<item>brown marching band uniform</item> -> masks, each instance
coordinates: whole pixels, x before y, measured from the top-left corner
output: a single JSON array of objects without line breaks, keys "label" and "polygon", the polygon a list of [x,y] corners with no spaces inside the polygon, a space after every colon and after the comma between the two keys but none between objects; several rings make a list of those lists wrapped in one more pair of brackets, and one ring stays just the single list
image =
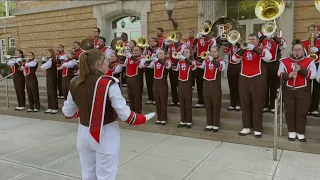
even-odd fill
[{"label": "brown marching band uniform", "polygon": [[[178,77],[179,79],[178,90],[180,106],[181,123],[192,123],[192,75],[191,71],[194,71],[196,68],[196,66],[192,64],[192,66],[190,60],[179,60],[177,66],[173,66],[172,69],[176,71],[178,71],[179,75]],[[190,62],[185,62],[188,61]]]},{"label": "brown marching band uniform", "polygon": [[[60,96],[64,96],[62,85],[62,70],[57,70],[57,84],[58,94],[59,98]],[[55,66],[60,67],[64,61],[65,59],[66,61],[66,56],[64,51],[60,52],[58,52],[56,53],[57,65]]]},{"label": "brown marching band uniform", "polygon": [[[320,96],[320,83],[318,82],[314,79],[315,80],[311,80],[312,86],[312,88],[310,88],[310,91],[312,91],[311,103],[310,105],[309,112],[318,111],[319,102]],[[310,54],[309,53],[310,47],[309,49],[310,43],[310,38],[306,40],[302,40],[302,45],[304,46],[305,50],[305,54],[306,56]],[[320,51],[320,39],[315,39],[314,42],[314,47],[317,47]],[[318,59],[316,61],[315,59],[315,64],[318,69],[319,65],[319,59],[320,55],[319,50],[316,54],[318,55]]]},{"label": "brown marching band uniform", "polygon": [[[170,69],[169,72],[170,87],[171,89],[172,103],[176,105],[179,103],[178,86],[178,72],[173,70],[174,69]],[[179,45],[179,43],[172,43],[174,44],[166,45],[165,50],[166,48],[166,52],[169,56],[169,58],[172,63],[173,64],[177,64],[177,60],[172,57],[172,53],[178,49]]]},{"label": "brown marching band uniform", "polygon": [[[25,93],[25,77],[22,70],[21,71],[20,64],[17,63],[16,61],[13,66],[11,66],[12,73],[14,73],[13,75],[13,79],[14,87],[16,92],[18,103],[18,107],[24,107],[26,106]],[[22,62],[18,62],[20,63],[22,63]]]},{"label": "brown marching band uniform", "polygon": [[230,107],[233,108],[229,110],[232,110],[237,107],[235,106],[240,106],[239,91],[239,79],[241,67],[241,64],[236,62],[232,60],[232,56],[237,52],[240,47],[239,43],[238,43],[235,45],[228,43],[228,46],[224,49],[224,53],[229,54],[229,62],[227,71],[227,75],[230,93]]},{"label": "brown marching band uniform", "polygon": [[126,77],[127,84],[127,88],[129,104],[131,110],[135,112],[140,114],[142,110],[142,103],[143,83],[143,69],[141,69],[141,64],[145,64],[142,62],[143,58],[141,57],[130,57],[132,58],[127,58],[125,61],[126,73],[127,79]]},{"label": "brown marching band uniform", "polygon": [[168,68],[172,67],[171,66],[171,63],[167,60],[156,60],[158,61],[153,61],[148,67],[154,69],[153,92],[156,105],[157,115],[157,120],[160,121],[167,121],[167,114],[168,94],[168,82],[167,84]]},{"label": "brown marching band uniform", "polygon": [[294,67],[295,61],[289,57],[281,60],[278,74],[281,80],[283,80],[284,85],[282,89],[283,89],[284,108],[286,109],[285,114],[289,133],[290,132],[296,132],[299,134],[305,134],[307,118],[306,116],[308,112],[310,104],[311,98],[311,86],[310,79],[313,79],[316,74],[316,68],[312,69],[311,67],[313,63],[313,58],[304,58],[296,63],[300,66],[300,70],[297,75],[295,84],[296,90],[292,90],[294,83],[294,78],[289,78],[289,73],[293,71]]},{"label": "brown marching band uniform", "polygon": [[[69,88],[70,82],[71,80],[74,76],[74,67],[71,68],[63,67],[62,72],[62,84],[63,94],[66,101],[67,99]],[[69,60],[67,60],[62,63],[68,63],[70,61],[76,61],[73,59]]]},{"label": "brown marching band uniform", "polygon": [[204,103],[206,111],[207,120],[207,124],[208,126],[212,126],[219,127],[220,123],[221,103],[222,99],[221,80],[221,73],[225,68],[225,64],[223,59],[219,59],[211,61],[209,59],[205,59],[200,67],[200,68],[204,69],[204,75],[203,77],[204,81],[204,85],[203,92],[205,100]]},{"label": "brown marching band uniform", "polygon": [[[267,74],[266,63],[262,59],[269,55],[271,56],[269,52],[266,48],[262,49],[255,47],[254,50],[244,49],[239,49],[237,53],[233,55],[233,60],[236,61],[241,62],[241,70],[239,80],[239,91],[240,101],[242,112],[243,128],[253,128],[253,130],[258,132],[262,132],[263,110],[265,101],[266,93],[267,81],[266,83]],[[258,56],[257,52],[262,53]]]},{"label": "brown marching band uniform", "polygon": [[[56,62],[51,59],[52,63],[51,67],[50,68],[46,70],[46,79],[47,91],[48,105],[48,109],[58,110],[58,106],[57,91],[57,62]],[[50,59],[49,57],[48,59]]]},{"label": "brown marching band uniform", "polygon": [[274,109],[274,104],[277,94],[277,90],[280,86],[280,83],[279,78],[277,74],[279,66],[279,61],[281,58],[281,50],[285,48],[286,46],[285,42],[283,38],[275,37],[272,39],[268,39],[265,35],[260,38],[261,43],[261,47],[267,47],[272,55],[272,59],[266,64],[267,70],[267,89],[265,105],[264,107],[270,109]]},{"label": "brown marching band uniform", "polygon": [[[38,63],[36,63],[36,66],[32,67],[27,67],[26,63],[23,64],[26,86],[27,92],[29,104],[29,109],[35,109],[39,110],[40,108],[39,92],[37,76],[36,77],[37,66],[38,68]],[[29,62],[36,61],[33,59],[31,60],[29,60]]]}]

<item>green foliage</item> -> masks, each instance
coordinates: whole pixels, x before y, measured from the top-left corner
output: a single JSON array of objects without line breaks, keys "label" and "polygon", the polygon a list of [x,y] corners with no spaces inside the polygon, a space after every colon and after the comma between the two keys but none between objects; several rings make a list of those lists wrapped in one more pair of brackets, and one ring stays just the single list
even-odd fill
[{"label": "green foliage", "polygon": [[4,63],[0,63],[0,73],[2,76],[3,77],[4,77],[10,74],[11,73],[11,69],[8,65]]},{"label": "green foliage", "polygon": [[[8,6],[9,12],[9,16],[13,16],[16,8],[16,0],[8,0]],[[6,0],[2,0],[1,2],[0,0],[0,17],[6,17]]]}]

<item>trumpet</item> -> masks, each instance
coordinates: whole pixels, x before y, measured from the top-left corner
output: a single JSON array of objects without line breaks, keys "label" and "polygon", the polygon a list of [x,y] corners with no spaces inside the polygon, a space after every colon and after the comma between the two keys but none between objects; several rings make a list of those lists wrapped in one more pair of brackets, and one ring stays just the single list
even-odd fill
[{"label": "trumpet", "polygon": [[139,47],[144,48],[148,47],[147,46],[147,39],[145,37],[141,37],[137,40],[139,41],[137,42]]},{"label": "trumpet", "polygon": [[243,49],[247,49],[248,47],[248,42],[245,41],[240,43],[240,47]]},{"label": "trumpet", "polygon": [[319,59],[318,58],[318,55],[314,53],[311,53],[310,49],[313,47],[314,47],[314,41],[315,37],[313,32],[312,35],[310,39],[309,50],[309,56],[307,57],[310,57],[314,59],[315,60]]},{"label": "trumpet", "polygon": [[212,29],[211,25],[207,23],[202,23],[200,29],[201,29],[201,33],[204,35],[209,35],[207,34],[211,33]]},{"label": "trumpet", "polygon": [[227,34],[227,41],[233,45],[234,45],[238,42],[241,37],[240,33],[236,30],[232,30],[228,33]]},{"label": "trumpet", "polygon": [[172,54],[172,57],[175,59],[179,59],[179,55],[175,50]]},{"label": "trumpet", "polygon": [[202,59],[207,59],[209,57],[210,53],[209,51],[205,52],[202,52],[200,55]]}]

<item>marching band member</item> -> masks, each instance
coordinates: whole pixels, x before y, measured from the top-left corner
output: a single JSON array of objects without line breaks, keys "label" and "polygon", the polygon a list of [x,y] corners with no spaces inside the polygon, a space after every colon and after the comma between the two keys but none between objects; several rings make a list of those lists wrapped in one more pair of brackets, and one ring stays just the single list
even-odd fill
[{"label": "marching band member", "polygon": [[98,39],[100,36],[100,29],[98,28],[94,28],[94,35],[93,39],[94,43],[94,49],[99,49],[99,44]]},{"label": "marching band member", "polygon": [[71,80],[74,76],[74,67],[75,67],[77,63],[75,59],[74,58],[74,52],[70,50],[69,49],[66,53],[67,60],[64,61],[61,66],[57,68],[58,72],[60,70],[62,70],[62,85],[63,93],[66,101],[68,93],[69,89],[69,85]]},{"label": "marching band member", "polygon": [[22,58],[25,58],[22,50],[16,50],[15,53],[16,58],[9,60],[7,63],[11,68],[13,75],[13,79],[14,87],[15,89],[18,102],[18,106],[14,109],[20,111],[25,110],[26,103],[25,96],[25,78],[23,72],[21,68],[22,62]]},{"label": "marching band member", "polygon": [[122,40],[124,44],[124,46],[130,46],[130,41],[128,41],[128,37],[127,33],[124,33],[124,31],[121,35]]},{"label": "marching band member", "polygon": [[283,96],[286,120],[288,128],[289,134],[288,139],[293,142],[297,137],[300,142],[306,142],[305,134],[307,118],[306,116],[310,105],[311,97],[311,84],[309,80],[315,79],[317,75],[317,71],[316,66],[313,59],[308,57],[304,57],[304,48],[301,42],[298,38],[297,40],[293,41],[292,52],[291,56],[281,60],[279,68],[278,75],[280,79],[284,81],[283,92]]},{"label": "marching band member", "polygon": [[76,41],[73,43],[74,54],[75,52],[74,59],[75,59],[77,63],[75,67],[74,68],[74,74],[75,76],[79,75],[79,68],[77,64],[79,63],[79,58],[82,52],[84,52],[80,47],[80,42]]},{"label": "marching band member", "polygon": [[62,110],[65,116],[71,118],[75,116],[80,112],[80,117],[77,142],[77,148],[79,153],[82,170],[82,179],[87,180],[102,179],[111,180],[115,179],[118,166],[118,160],[120,145],[120,131],[118,123],[116,120],[117,116],[121,120],[126,122],[131,125],[137,125],[144,124],[153,117],[156,113],[151,113],[144,115],[131,111],[122,95],[118,84],[118,80],[109,76],[101,76],[107,73],[108,69],[108,61],[105,54],[100,51],[94,49],[83,53],[80,57],[80,75],[71,81],[69,94],[67,99],[64,103]]},{"label": "marching band member", "polygon": [[179,125],[176,127],[180,128],[185,127],[189,129],[192,125],[192,78],[191,71],[194,71],[197,67],[196,68],[196,63],[191,57],[191,52],[190,48],[186,48],[182,51],[183,55],[180,54],[178,63],[173,65],[172,68],[173,70],[178,71],[179,75],[178,77],[179,79],[178,94],[179,92],[180,109],[181,121]]},{"label": "marching band member", "polygon": [[[194,41],[194,45],[196,48],[196,60],[200,63],[204,62],[203,61],[203,59],[201,57],[201,53],[209,51],[211,46],[215,46],[217,45],[216,41],[210,34],[204,35],[200,32],[197,35],[195,40]],[[196,105],[193,106],[196,108],[200,108],[204,106],[203,87],[203,78],[204,70],[199,68],[194,72],[194,77],[196,82],[198,98],[198,101]],[[211,26],[211,22],[207,21],[205,22],[209,23]]]},{"label": "marching band member", "polygon": [[158,44],[160,48],[165,49],[165,46],[164,42],[166,38],[166,37],[163,36],[164,31],[163,28],[157,28],[156,33],[158,40]]},{"label": "marching band member", "polygon": [[[66,54],[65,54],[64,50],[64,46],[62,44],[58,44],[56,48],[57,48],[56,58],[57,64],[57,68],[59,68],[64,61],[67,60]],[[62,87],[62,70],[60,70],[56,69],[58,70],[57,75],[57,87],[59,92],[58,97],[58,99],[63,99],[65,98],[64,95]]]},{"label": "marching band member", "polygon": [[195,38],[194,37],[194,30],[190,29],[187,30],[188,34],[188,37],[185,41],[185,42],[187,46],[188,47],[192,49],[193,49],[194,46],[193,46]]},{"label": "marching band member", "polygon": [[129,105],[132,111],[134,111],[138,113],[141,113],[142,109],[142,103],[143,83],[143,71],[145,60],[145,59],[141,57],[142,48],[138,47],[134,47],[133,50],[133,57],[129,52],[124,62],[121,62],[123,67],[126,67],[127,85],[128,97],[129,101]]},{"label": "marching band member", "polygon": [[257,34],[250,34],[248,38],[249,42],[241,47],[236,54],[233,55],[232,60],[236,62],[241,63],[241,70],[239,80],[239,89],[240,101],[242,112],[243,130],[238,134],[241,136],[251,134],[251,128],[253,128],[255,137],[260,139],[262,135],[262,129],[263,111],[266,95],[266,85],[267,87],[266,78],[266,63],[263,61],[271,61],[272,56],[267,48],[258,48],[259,42]]},{"label": "marching band member", "polygon": [[214,132],[218,132],[220,123],[221,105],[222,98],[221,81],[221,72],[225,70],[226,68],[226,64],[224,60],[219,58],[219,48],[213,45],[210,49],[210,54],[207,59],[204,60],[200,66],[197,67],[204,69],[204,85],[203,92],[205,100],[205,105],[207,120],[207,125],[205,129],[205,131],[209,131],[213,130]]},{"label": "marching band member", "polygon": [[98,40],[99,49],[104,53],[108,56],[106,57],[110,57],[110,55],[112,52],[113,51],[111,47],[107,46],[106,45],[106,39],[103,37],[99,37]]},{"label": "marching band member", "polygon": [[[318,30],[318,29],[317,25],[313,24],[308,27],[309,37],[310,38],[306,40],[302,40],[302,44],[304,47],[306,56],[311,54],[315,54],[318,55],[318,59],[315,59],[315,64],[318,69],[319,65],[319,60],[320,52],[319,54],[320,43],[320,39],[317,38]],[[319,112],[318,111],[319,102],[320,94],[319,96],[320,90],[320,83],[319,83],[315,80],[311,80],[312,82],[312,94],[311,103],[309,111],[310,114],[317,117],[320,116]]]},{"label": "marching band member", "polygon": [[273,34],[269,34],[267,35],[262,33],[260,34],[264,34],[259,38],[261,43],[260,45],[263,47],[267,47],[269,50],[272,56],[271,60],[267,62],[267,87],[266,100],[264,108],[264,112],[268,112],[269,111],[274,112],[274,104],[277,94],[277,90],[280,86],[280,83],[279,78],[277,74],[279,66],[279,61],[281,58],[281,51],[283,51],[286,47],[285,39],[281,37],[278,37],[278,35],[277,31]]},{"label": "marching band member", "polygon": [[228,111],[234,111],[232,110],[239,111],[241,110],[240,106],[239,89],[239,79],[241,67],[240,63],[238,63],[232,60],[233,55],[237,52],[240,47],[240,43],[238,42],[233,45],[234,44],[228,43],[227,45],[224,49],[224,53],[228,54],[229,60],[227,72],[227,76],[230,93],[230,106],[228,107]]},{"label": "marching band member", "polygon": [[53,49],[48,49],[46,51],[47,53],[47,57],[45,57],[42,59],[43,63],[40,68],[45,71],[46,77],[47,94],[48,104],[48,109],[44,112],[54,114],[58,113],[58,108],[57,89],[57,62],[55,54]]},{"label": "marching band member", "polygon": [[166,125],[167,121],[167,113],[168,93],[168,85],[167,81],[168,71],[171,67],[171,63],[170,61],[166,59],[164,50],[163,50],[159,48],[158,52],[155,55],[152,62],[150,64],[146,64],[146,67],[154,69],[153,92],[155,100],[155,103],[157,111],[157,119],[156,124]]},{"label": "marching band member", "polygon": [[28,58],[29,58],[22,66],[24,71],[26,86],[28,98],[29,106],[29,110],[28,108],[27,112],[38,112],[40,108],[39,93],[38,82],[36,74],[38,63],[34,58],[35,58],[35,56],[33,52],[28,52]]},{"label": "marching band member", "polygon": [[116,52],[113,51],[110,55],[109,68],[108,73],[107,71],[106,75],[111,76],[113,76],[119,78],[120,76],[119,72],[120,73],[121,73],[123,68],[122,67],[118,62],[119,62],[119,58]]}]

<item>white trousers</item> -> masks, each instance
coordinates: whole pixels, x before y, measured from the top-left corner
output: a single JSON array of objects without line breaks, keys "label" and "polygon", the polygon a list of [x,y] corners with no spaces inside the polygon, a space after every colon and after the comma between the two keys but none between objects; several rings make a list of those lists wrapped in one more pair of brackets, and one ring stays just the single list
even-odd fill
[{"label": "white trousers", "polygon": [[117,121],[108,124],[103,126],[102,131],[101,139],[99,144],[93,139],[89,132],[89,127],[84,126],[80,124],[78,130],[77,144],[77,148],[79,153],[82,170],[82,180],[115,180],[118,165],[118,161],[120,145],[120,133],[119,126]]}]

